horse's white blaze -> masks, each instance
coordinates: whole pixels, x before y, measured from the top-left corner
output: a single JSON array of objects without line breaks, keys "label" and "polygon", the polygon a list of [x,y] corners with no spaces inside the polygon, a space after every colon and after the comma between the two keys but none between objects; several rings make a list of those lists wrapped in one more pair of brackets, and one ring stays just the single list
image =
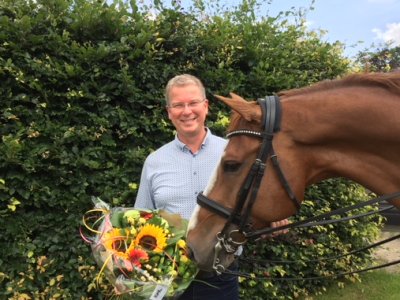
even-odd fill
[{"label": "horse's white blaze", "polygon": [[192,230],[197,224],[198,222],[198,213],[200,209],[200,206],[198,205],[196,205],[195,208],[192,213],[191,217],[189,221],[188,227],[188,231]]},{"label": "horse's white blaze", "polygon": [[[195,208],[192,213],[191,217],[189,221],[188,227],[188,231],[192,230],[197,224],[198,222],[198,214],[200,209],[200,205],[196,205]],[[217,164],[211,176],[203,193],[205,195],[207,195],[214,185],[216,181],[216,177],[217,171],[219,164]],[[225,153],[224,151],[223,156]]]},{"label": "horse's white blaze", "polygon": [[[215,167],[211,176],[208,181],[207,185],[203,193],[203,194],[207,196],[209,192],[213,187],[215,185],[217,174],[217,170],[220,164],[220,161]],[[225,154],[225,149],[222,156],[222,158]]]},{"label": "horse's white blaze", "polygon": [[[197,224],[198,222],[198,215],[200,208],[201,207],[197,204],[194,209],[189,222],[188,227],[188,231],[192,230]],[[213,186],[214,185],[216,176],[215,176],[217,167],[213,172],[213,174],[209,180],[207,186],[204,191],[203,193],[206,195],[207,195],[207,193]]]}]

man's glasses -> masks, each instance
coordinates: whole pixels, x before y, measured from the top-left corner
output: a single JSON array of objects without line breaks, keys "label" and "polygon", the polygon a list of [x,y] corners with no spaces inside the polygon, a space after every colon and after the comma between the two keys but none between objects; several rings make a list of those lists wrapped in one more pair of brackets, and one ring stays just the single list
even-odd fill
[{"label": "man's glasses", "polygon": [[186,106],[190,108],[191,109],[195,109],[201,106],[199,105],[207,99],[202,99],[204,100],[195,100],[188,103],[173,103],[169,105],[168,106],[168,107],[177,111],[183,111],[186,107]]}]

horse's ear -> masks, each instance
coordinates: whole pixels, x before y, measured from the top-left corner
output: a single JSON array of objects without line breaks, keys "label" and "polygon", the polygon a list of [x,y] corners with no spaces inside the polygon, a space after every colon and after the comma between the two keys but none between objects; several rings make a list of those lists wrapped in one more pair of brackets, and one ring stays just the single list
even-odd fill
[{"label": "horse's ear", "polygon": [[246,121],[250,122],[252,121],[261,122],[261,117],[262,113],[261,110],[257,104],[257,106],[253,105],[255,103],[251,103],[247,101],[238,95],[234,93],[230,93],[231,98],[224,97],[219,95],[214,95],[215,97],[224,103],[228,106],[233,110],[240,114]]}]

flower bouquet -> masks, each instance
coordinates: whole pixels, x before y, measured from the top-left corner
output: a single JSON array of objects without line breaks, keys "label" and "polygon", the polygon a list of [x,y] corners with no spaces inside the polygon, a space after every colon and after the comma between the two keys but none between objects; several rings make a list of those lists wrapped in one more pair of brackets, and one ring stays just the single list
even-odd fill
[{"label": "flower bouquet", "polygon": [[85,227],[91,234],[81,234],[84,240],[91,244],[92,251],[95,259],[100,268],[99,277],[103,272],[114,287],[115,295],[128,295],[135,299],[148,299],[155,300],[175,297],[181,294],[189,285],[196,275],[198,270],[195,263],[188,259],[185,238],[187,222],[178,215],[172,214],[162,211],[139,210],[131,208],[110,208],[107,204],[95,197],[95,208],[87,212],[82,219]]}]

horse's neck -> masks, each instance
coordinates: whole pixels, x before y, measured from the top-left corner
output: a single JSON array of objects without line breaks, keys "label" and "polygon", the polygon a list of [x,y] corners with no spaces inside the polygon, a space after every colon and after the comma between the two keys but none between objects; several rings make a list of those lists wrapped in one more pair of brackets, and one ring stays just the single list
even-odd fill
[{"label": "horse's neck", "polygon": [[289,98],[287,102],[283,101],[284,115],[290,115],[290,120],[284,117],[282,126],[283,132],[287,134],[302,153],[305,162],[303,167],[307,170],[307,182],[312,183],[327,178],[340,176],[351,179],[380,194],[400,190],[400,98],[383,91],[374,91],[367,94],[364,89],[344,91],[306,95]]}]

